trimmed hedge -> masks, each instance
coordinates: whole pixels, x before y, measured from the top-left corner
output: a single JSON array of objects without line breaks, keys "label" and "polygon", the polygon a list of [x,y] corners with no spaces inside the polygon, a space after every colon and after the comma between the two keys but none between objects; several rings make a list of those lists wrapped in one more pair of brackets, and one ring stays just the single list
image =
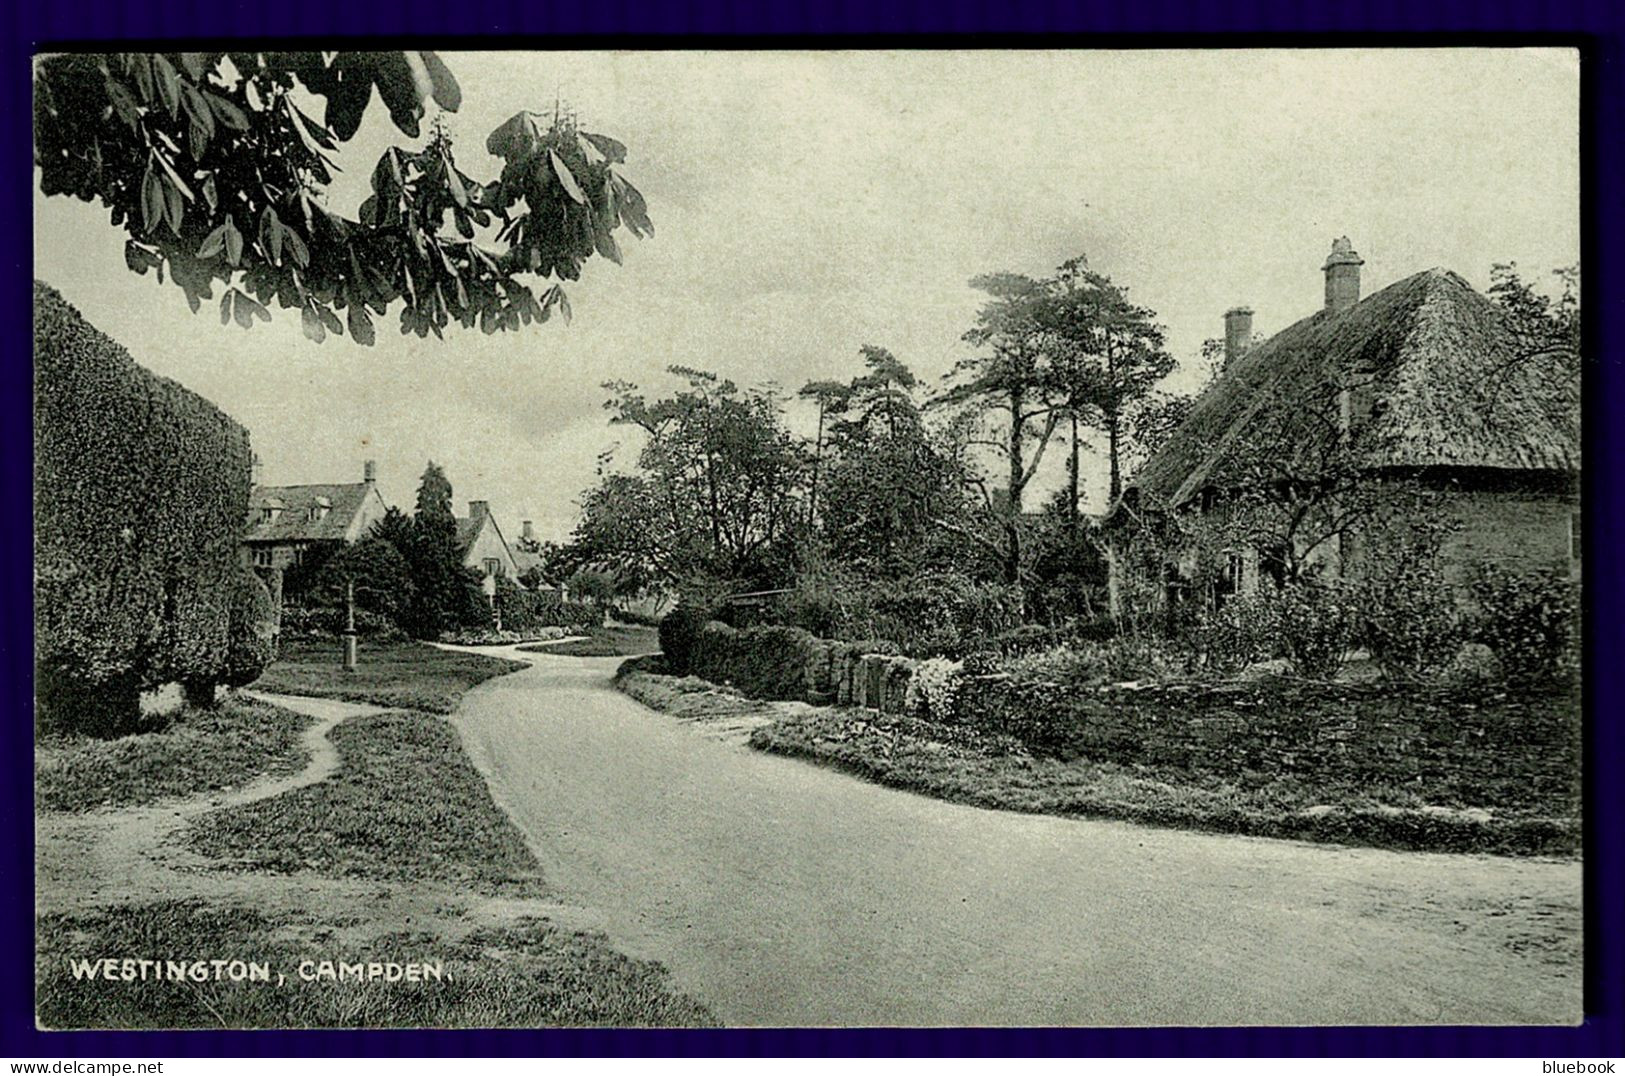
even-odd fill
[{"label": "trimmed hedge", "polygon": [[694,674],[717,683],[730,684],[746,694],[763,699],[800,700],[808,696],[808,674],[820,641],[803,629],[780,626],[763,626],[737,630],[723,623],[712,621],[703,627],[693,645],[689,670]]},{"label": "trimmed hedge", "polygon": [[680,604],[660,621],[658,632],[664,662],[667,670],[674,675],[687,675],[691,672],[693,649],[700,633],[710,619],[709,610],[692,604]]},{"label": "trimmed hedge", "polygon": [[248,509],[251,458],[247,431],[207,400],[138,366],[124,349],[91,325],[52,288],[35,281],[34,302],[36,396],[34,403],[36,627],[41,722],[105,735],[128,731],[139,721],[138,691],[168,682],[211,684],[227,679],[234,596],[239,592],[240,539]]},{"label": "trimmed hedge", "polygon": [[547,627],[560,627],[575,630],[583,630],[603,626],[604,614],[601,608],[587,603],[560,601],[555,591],[527,591],[503,576],[497,580],[496,601],[504,631],[525,634]]}]

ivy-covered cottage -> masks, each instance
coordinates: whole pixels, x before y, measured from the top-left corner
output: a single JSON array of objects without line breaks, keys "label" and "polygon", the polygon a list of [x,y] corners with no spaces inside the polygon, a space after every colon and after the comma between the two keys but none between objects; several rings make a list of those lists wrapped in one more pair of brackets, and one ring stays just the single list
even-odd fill
[{"label": "ivy-covered cottage", "polygon": [[1105,520],[1112,554],[1111,597],[1115,613],[1188,601],[1208,603],[1255,590],[1262,579],[1310,571],[1354,577],[1397,531],[1424,514],[1439,520],[1445,573],[1458,582],[1480,563],[1579,572],[1581,443],[1578,365],[1572,355],[1523,347],[1495,305],[1454,272],[1435,267],[1360,297],[1360,258],[1347,239],[1338,239],[1325,265],[1324,307],[1250,348],[1252,311],[1239,307],[1226,313],[1226,366],[1164,446],[1139,469]]},{"label": "ivy-covered cottage", "polygon": [[245,534],[242,541],[244,559],[268,581],[305,561],[316,561],[339,546],[360,540],[388,512],[376,485],[376,464],[370,459],[364,463],[362,482],[345,484],[316,484],[281,486],[255,485],[251,495]]}]

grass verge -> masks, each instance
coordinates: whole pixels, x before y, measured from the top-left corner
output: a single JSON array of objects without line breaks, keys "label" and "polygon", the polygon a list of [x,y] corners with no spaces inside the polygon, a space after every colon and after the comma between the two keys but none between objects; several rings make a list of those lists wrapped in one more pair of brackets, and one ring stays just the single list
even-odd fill
[{"label": "grass verge", "polygon": [[538,895],[542,890],[539,868],[516,827],[492,800],[484,780],[467,757],[456,731],[446,722],[424,714],[388,713],[351,718],[329,734],[340,755],[339,769],[327,780],[250,804],[211,812],[195,820],[188,836],[194,848],[237,869],[286,873],[308,870],[330,875],[394,881],[446,882],[500,895]]},{"label": "grass verge", "polygon": [[[428,933],[391,933],[363,941],[334,941],[331,929],[319,921],[295,917],[272,920],[253,908],[188,900],[115,907],[76,916],[49,915],[38,918],[37,1017],[51,1029],[354,1028],[601,1026],[713,1026],[717,1021],[701,1004],[671,989],[666,971],[658,964],[630,959],[613,950],[601,935],[568,933],[534,918],[452,940]],[[112,954],[152,959],[240,959],[269,965],[266,981],[116,981],[75,979],[70,962]],[[303,961],[439,963],[442,978],[420,982],[310,982],[298,974]]]},{"label": "grass verge", "polygon": [[532,644],[519,647],[520,651],[580,657],[631,656],[657,653],[660,649],[658,633],[655,628],[640,626],[617,626],[590,629],[587,638],[552,644]]},{"label": "grass verge", "polygon": [[468,689],[486,680],[524,667],[524,663],[485,655],[445,650],[417,641],[361,642],[358,669],[346,672],[342,664],[342,644],[337,640],[299,640],[286,641],[278,661],[272,664],[252,687],[268,692],[323,697],[438,713],[451,713]]},{"label": "grass verge", "polygon": [[37,741],[35,755],[36,806],[41,810],[75,812],[105,807],[139,807],[162,799],[234,789],[263,774],[285,774],[299,771],[308,760],[300,740],[311,719],[284,709],[244,698],[226,698],[214,710],[182,709],[161,728],[111,740],[79,736],[46,736]]},{"label": "grass verge", "polygon": [[1576,806],[1562,803],[1529,804],[1515,811],[1494,813],[1451,806],[1426,806],[1426,790],[1359,786],[1252,772],[1240,779],[1177,768],[1046,757],[1030,752],[1015,738],[858,709],[777,705],[746,699],[694,677],[676,678],[650,671],[657,663],[632,661],[616,674],[619,688],[646,705],[690,720],[733,719],[748,714],[765,719],[748,736],[752,748],[804,759],[885,785],[972,806],[1060,816],[1106,818],[1176,828],[1420,851],[1530,855],[1570,855],[1579,851],[1581,830]]}]

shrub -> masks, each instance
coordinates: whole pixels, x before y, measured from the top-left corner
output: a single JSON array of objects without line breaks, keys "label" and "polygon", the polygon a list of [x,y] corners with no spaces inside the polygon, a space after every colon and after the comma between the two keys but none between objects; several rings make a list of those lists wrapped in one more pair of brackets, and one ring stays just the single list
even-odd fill
[{"label": "shrub", "polygon": [[709,609],[696,605],[681,603],[660,621],[658,630],[660,643],[666,670],[673,675],[688,675],[691,671],[693,649],[700,632],[709,620]]},{"label": "shrub", "polygon": [[[325,607],[315,608],[290,606],[283,609],[280,616],[281,634],[284,638],[329,638],[342,634],[347,623],[343,607]],[[358,608],[354,616],[354,625],[358,636],[383,641],[402,639],[407,635],[394,621],[378,613]]]},{"label": "shrub", "polygon": [[247,431],[199,395],[139,367],[119,345],[92,327],[51,288],[35,282],[34,310],[36,394],[34,402],[36,639],[42,721],[108,734],[139,725],[138,692],[166,682],[214,683],[224,674],[250,480],[250,453]]},{"label": "shrub", "polygon": [[1543,687],[1558,679],[1575,675],[1580,665],[1580,584],[1555,571],[1516,573],[1491,563],[1480,566],[1470,586],[1480,610],[1474,626],[1474,636],[1493,651],[1507,680],[1516,687]]},{"label": "shrub", "polygon": [[231,613],[229,644],[222,682],[233,687],[245,686],[257,680],[276,655],[277,608],[266,586],[251,570],[245,567],[239,571]]},{"label": "shrub", "polygon": [[1173,680],[1185,672],[1184,663],[1168,644],[1157,639],[1120,637],[1106,642],[1069,642],[1041,651],[1003,660],[996,669],[1018,679],[1033,681],[1044,681],[1073,686],[1086,686],[1144,680]]},{"label": "shrub", "polygon": [[805,699],[808,693],[807,671],[820,642],[808,632],[792,627],[768,625],[739,630],[713,620],[702,628],[691,652],[691,670],[693,674],[717,683],[730,684],[749,696],[768,699]]},{"label": "shrub", "polygon": [[828,573],[801,579],[769,615],[779,622],[791,624],[822,637],[850,640],[878,637],[894,639],[906,653],[919,656],[944,655],[957,657],[981,645],[984,640],[1014,628],[1019,620],[1020,590],[1003,584],[979,582],[961,573],[932,571],[897,579],[868,579],[853,575]]},{"label": "shrub", "polygon": [[1340,669],[1358,622],[1358,612],[1352,598],[1342,587],[1317,583],[1301,582],[1285,588],[1275,595],[1276,612],[1275,621],[1279,628],[1281,647],[1299,675],[1319,679],[1332,679]]},{"label": "shrub", "polygon": [[[408,624],[417,593],[410,565],[405,555],[391,542],[384,538],[370,537],[344,547],[325,559],[313,577],[302,605],[342,609],[346,600],[347,586],[353,582],[356,610],[369,612],[400,626]],[[293,594],[285,586],[285,595]]]},{"label": "shrub", "polygon": [[1363,581],[1358,594],[1357,635],[1386,674],[1401,679],[1413,679],[1440,672],[1453,662],[1465,639],[1465,627],[1455,589],[1445,580],[1440,566],[1419,560],[1406,565],[1398,564]]},{"label": "shrub", "polygon": [[1276,657],[1282,652],[1282,629],[1280,619],[1280,604],[1269,590],[1262,588],[1257,593],[1232,597],[1216,610],[1203,611],[1198,617],[1190,640],[1210,671],[1221,674],[1234,674],[1249,665]]},{"label": "shrub", "polygon": [[909,713],[922,719],[951,724],[956,718],[955,704],[963,679],[962,663],[939,657],[932,657],[919,662],[910,681],[905,709]]}]

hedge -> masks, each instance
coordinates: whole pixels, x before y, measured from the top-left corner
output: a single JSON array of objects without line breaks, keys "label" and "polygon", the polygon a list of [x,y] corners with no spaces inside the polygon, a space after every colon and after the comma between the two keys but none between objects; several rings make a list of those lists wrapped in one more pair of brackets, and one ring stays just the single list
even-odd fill
[{"label": "hedge", "polygon": [[555,591],[527,591],[505,577],[497,579],[496,600],[503,630],[523,634],[547,627],[561,627],[578,631],[602,626],[605,616],[601,608],[587,603],[560,601]]},{"label": "hedge", "polygon": [[138,366],[123,348],[91,325],[52,288],[36,281],[34,291],[35,371],[35,499],[36,631],[41,721],[107,734],[125,731],[138,720],[138,692],[166,682],[209,683],[226,680],[234,594],[239,593],[240,541],[251,491],[248,432],[207,400]]},{"label": "hedge", "polygon": [[714,620],[704,626],[693,644],[689,671],[702,678],[728,684],[753,697],[782,700],[802,700],[809,696],[808,676],[821,642],[803,629],[781,626],[762,626],[738,630]]}]

